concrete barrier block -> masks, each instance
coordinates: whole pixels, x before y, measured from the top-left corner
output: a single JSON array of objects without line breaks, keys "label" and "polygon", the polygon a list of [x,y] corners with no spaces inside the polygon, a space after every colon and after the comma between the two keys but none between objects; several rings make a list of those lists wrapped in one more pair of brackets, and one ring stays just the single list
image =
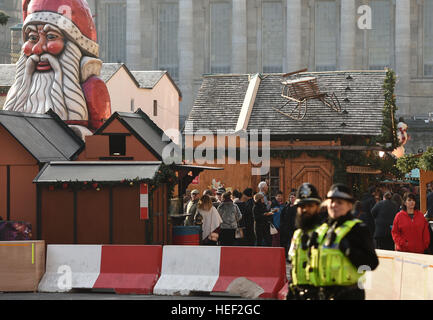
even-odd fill
[{"label": "concrete barrier block", "polygon": [[221,247],[195,246],[163,246],[162,271],[161,276],[154,288],[154,295],[189,295],[192,291],[199,292],[211,292],[217,281],[219,276],[220,260]]},{"label": "concrete barrier block", "polygon": [[89,289],[93,288],[94,284],[98,277],[100,272],[101,256],[101,245],[48,245],[47,250],[46,272],[41,281],[38,288],[39,292],[68,292],[74,289]]}]

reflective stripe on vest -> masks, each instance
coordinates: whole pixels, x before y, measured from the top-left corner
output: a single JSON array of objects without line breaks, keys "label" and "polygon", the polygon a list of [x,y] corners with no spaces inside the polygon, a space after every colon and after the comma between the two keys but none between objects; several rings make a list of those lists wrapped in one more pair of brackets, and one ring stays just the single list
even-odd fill
[{"label": "reflective stripe on vest", "polygon": [[292,285],[311,285],[311,282],[307,279],[306,270],[309,261],[308,256],[308,249],[304,250],[302,248],[302,237],[303,233],[301,229],[295,231],[292,239],[292,243],[289,252],[289,257],[291,262],[292,268],[291,272],[292,276]]},{"label": "reflective stripe on vest", "polygon": [[327,224],[324,224],[317,229],[319,247],[311,249],[311,258],[310,262],[313,275],[310,279],[314,285],[319,286],[342,285],[351,285],[356,284],[363,273],[358,273],[358,271],[355,267],[339,248],[339,243],[356,224],[361,223],[361,220],[355,219],[346,221],[340,226],[335,229],[335,239],[332,244],[327,245],[327,234],[330,228]]}]

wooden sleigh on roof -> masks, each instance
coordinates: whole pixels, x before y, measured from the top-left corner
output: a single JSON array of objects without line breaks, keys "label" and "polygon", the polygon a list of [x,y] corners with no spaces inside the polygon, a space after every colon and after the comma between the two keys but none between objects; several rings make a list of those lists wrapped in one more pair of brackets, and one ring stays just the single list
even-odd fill
[{"label": "wooden sleigh on roof", "polygon": [[[329,94],[325,92],[321,92],[318,86],[317,79],[316,77],[298,77],[297,79],[287,80],[281,82],[283,86],[281,96],[288,100],[282,107],[278,108],[272,107],[276,111],[294,120],[302,120],[306,115],[308,108],[308,101],[312,99],[317,99],[332,110],[341,113],[341,106],[335,93]],[[285,74],[283,77],[287,77],[298,73],[307,71],[307,69]]]}]

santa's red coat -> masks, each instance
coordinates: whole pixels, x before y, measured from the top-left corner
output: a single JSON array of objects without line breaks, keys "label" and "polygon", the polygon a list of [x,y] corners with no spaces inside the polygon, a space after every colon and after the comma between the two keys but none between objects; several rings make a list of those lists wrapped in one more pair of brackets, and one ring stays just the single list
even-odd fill
[{"label": "santa's red coat", "polygon": [[101,127],[106,120],[111,116],[111,105],[109,93],[106,85],[104,81],[96,76],[92,76],[81,85],[87,105],[89,118],[88,121],[71,121],[73,120],[66,121],[67,124],[72,125],[81,125],[87,127],[91,130],[94,131]]}]

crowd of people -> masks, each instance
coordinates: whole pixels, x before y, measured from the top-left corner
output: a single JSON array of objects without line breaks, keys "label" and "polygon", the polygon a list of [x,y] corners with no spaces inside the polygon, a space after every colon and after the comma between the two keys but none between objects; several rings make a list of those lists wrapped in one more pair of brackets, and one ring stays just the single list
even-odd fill
[{"label": "crowd of people", "polygon": [[205,190],[201,197],[199,190],[192,190],[190,199],[185,206],[186,217],[184,225],[201,225],[202,245],[243,246],[269,246],[285,248],[286,256],[290,269],[288,299],[303,300],[365,299],[365,291],[358,283],[366,269],[373,270],[378,267],[379,262],[375,249],[392,250],[422,254],[433,254],[431,242],[432,232],[428,221],[433,219],[433,191],[428,196],[428,211],[424,214],[419,211],[419,200],[418,189],[383,185],[369,187],[368,192],[357,200],[351,188],[343,184],[333,184],[327,193],[325,199],[321,198],[315,186],[309,183],[304,183],[297,189],[290,192],[289,199],[285,201],[283,192],[279,191],[273,197],[269,196],[267,183],[263,180],[257,187],[258,191],[254,193],[252,188],[245,189],[242,193],[237,190],[228,193],[224,188],[219,188],[213,196],[213,190]]},{"label": "crowd of people", "polygon": [[[286,259],[295,230],[299,228],[296,219],[297,206],[295,202],[296,198],[296,189],[291,190],[288,199],[284,199],[284,194],[281,190],[271,197],[268,193],[268,184],[264,180],[258,184],[256,193],[252,188],[247,188],[241,192],[236,189],[230,192],[222,188],[215,190],[208,189],[203,191],[193,190],[185,203],[184,210],[186,214],[185,225],[201,225],[201,244],[207,245],[238,246],[268,246],[285,248]],[[353,216],[361,221],[367,226],[376,249],[393,250],[417,253],[433,254],[433,239],[428,221],[433,219],[433,191],[429,189],[428,204],[429,211],[425,215],[419,211],[419,196],[417,187],[390,185],[370,186],[367,193],[361,196],[359,200],[354,199],[352,211]],[[329,217],[325,202],[320,202],[320,216],[321,222],[326,221]]]},{"label": "crowd of people", "polygon": [[295,230],[295,222],[296,208],[294,204],[295,192],[291,192],[289,199],[285,203],[283,192],[279,191],[275,197],[268,199],[268,184],[263,181],[258,186],[258,192],[254,192],[252,188],[247,188],[241,192],[235,189],[231,192],[221,188],[215,191],[207,189],[201,193],[196,189],[191,191],[189,199],[185,202],[184,211],[186,215],[184,225],[188,226],[195,225],[201,226],[201,244],[205,245],[240,246],[265,246],[284,247],[287,254],[291,238]]}]

